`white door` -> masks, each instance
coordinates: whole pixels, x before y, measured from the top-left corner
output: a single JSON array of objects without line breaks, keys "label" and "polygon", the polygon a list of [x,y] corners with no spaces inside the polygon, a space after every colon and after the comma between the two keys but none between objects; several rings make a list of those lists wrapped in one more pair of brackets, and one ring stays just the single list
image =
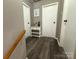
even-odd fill
[{"label": "white door", "polygon": [[57,15],[58,7],[58,3],[54,3],[52,4],[44,5],[42,11],[43,11],[42,18],[42,36],[53,37],[55,37],[56,33],[56,29],[57,21]]},{"label": "white door", "polygon": [[26,37],[30,36],[30,7],[24,4],[23,6],[23,10],[24,20],[24,27],[26,31],[25,37],[26,35]]}]

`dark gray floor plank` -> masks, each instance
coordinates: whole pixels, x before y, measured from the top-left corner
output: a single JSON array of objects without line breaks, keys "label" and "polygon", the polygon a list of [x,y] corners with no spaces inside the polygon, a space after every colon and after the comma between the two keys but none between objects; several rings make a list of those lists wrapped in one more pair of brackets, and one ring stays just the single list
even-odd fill
[{"label": "dark gray floor plank", "polygon": [[[30,37],[30,40],[28,37],[29,43],[28,42],[29,46],[28,44],[29,47],[31,46],[32,49],[33,48],[29,54],[27,55],[28,59],[68,59],[66,54],[65,53],[63,48],[61,47],[59,47],[59,46],[56,39],[48,37],[44,37],[36,38]],[[36,41],[37,43],[35,46],[36,47],[32,47],[33,46]],[[39,41],[38,43],[37,41],[38,39]],[[32,44],[30,43],[33,42]],[[31,41],[31,39],[32,39],[32,40]],[[27,48],[28,50],[28,47]],[[30,48],[29,48],[29,49],[30,49]]]}]

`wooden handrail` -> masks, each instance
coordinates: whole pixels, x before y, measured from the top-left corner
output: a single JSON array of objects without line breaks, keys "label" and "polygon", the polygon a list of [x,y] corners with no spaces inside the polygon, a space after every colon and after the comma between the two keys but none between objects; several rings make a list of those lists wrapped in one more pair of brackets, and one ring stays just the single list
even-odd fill
[{"label": "wooden handrail", "polygon": [[25,33],[25,30],[23,30],[18,36],[16,40],[12,46],[9,50],[4,57],[4,59],[9,59],[9,58],[17,46],[20,41],[23,37]]}]

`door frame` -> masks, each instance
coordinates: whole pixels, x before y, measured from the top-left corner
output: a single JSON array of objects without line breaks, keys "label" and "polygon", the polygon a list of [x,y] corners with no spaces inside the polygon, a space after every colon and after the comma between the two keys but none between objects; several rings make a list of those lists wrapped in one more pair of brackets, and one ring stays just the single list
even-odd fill
[{"label": "door frame", "polygon": [[55,3],[45,4],[47,5],[42,5],[42,8],[50,6],[55,5],[57,4],[57,6],[59,2],[53,2]]},{"label": "door frame", "polygon": [[24,2],[22,2],[22,6],[23,5],[27,7],[30,8],[30,6]]},{"label": "door frame", "polygon": [[[23,5],[29,8],[30,10],[30,6],[24,2],[22,2],[22,7]],[[31,16],[30,18],[30,27],[31,25]],[[30,13],[30,15],[31,15],[31,14]],[[23,17],[23,19],[24,19],[24,18]]]},{"label": "door frame", "polygon": [[[29,12],[30,10],[30,6],[24,2],[22,2],[22,9],[24,5],[25,7],[29,8]],[[30,18],[30,29],[31,27],[31,16]],[[31,35],[31,30],[30,33]],[[24,14],[22,15],[24,16]],[[24,17],[23,18],[24,21]],[[31,14],[30,13],[30,15],[31,15]],[[24,26],[25,26],[25,25],[24,24]]]},{"label": "door frame", "polygon": [[[42,28],[41,32],[42,30],[42,35],[40,36],[43,36],[43,8],[46,7],[54,5],[58,5],[59,3],[60,2],[55,2],[53,3],[42,5]],[[56,23],[56,27],[57,29],[57,25]],[[54,38],[58,39],[56,37],[56,36]]]}]

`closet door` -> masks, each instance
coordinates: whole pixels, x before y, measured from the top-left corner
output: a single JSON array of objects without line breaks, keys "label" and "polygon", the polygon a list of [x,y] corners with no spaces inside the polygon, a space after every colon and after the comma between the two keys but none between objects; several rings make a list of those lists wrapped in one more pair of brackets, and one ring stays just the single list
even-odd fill
[{"label": "closet door", "polygon": [[55,37],[56,33],[56,29],[57,21],[57,15],[58,7],[58,3],[54,3],[52,4],[51,4],[43,6],[43,14],[42,18],[43,16],[42,23],[42,35],[44,36],[51,37]]},{"label": "closet door", "polygon": [[24,27],[26,31],[26,34],[25,34],[27,37],[30,36],[31,32],[30,34],[30,23],[31,25],[30,20],[30,7],[23,5],[23,9],[24,21]]}]

